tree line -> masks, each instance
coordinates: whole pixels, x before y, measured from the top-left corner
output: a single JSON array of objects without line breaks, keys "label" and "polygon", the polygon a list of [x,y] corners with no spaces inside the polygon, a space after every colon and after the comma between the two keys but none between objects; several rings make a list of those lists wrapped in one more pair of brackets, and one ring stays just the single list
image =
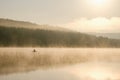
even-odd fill
[{"label": "tree line", "polygon": [[37,29],[18,28],[12,27],[8,27],[0,26],[0,46],[5,47],[13,46],[18,47],[120,47],[120,40],[115,39],[111,39],[102,37],[98,37],[86,34],[85,34],[78,32],[74,32],[60,31],[56,30],[56,31],[47,30]]}]

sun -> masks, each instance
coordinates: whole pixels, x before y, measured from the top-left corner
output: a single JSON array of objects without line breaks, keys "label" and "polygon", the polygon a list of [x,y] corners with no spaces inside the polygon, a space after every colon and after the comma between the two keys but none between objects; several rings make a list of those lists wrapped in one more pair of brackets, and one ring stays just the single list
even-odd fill
[{"label": "sun", "polygon": [[107,0],[90,0],[90,3],[94,6],[102,6],[106,4],[107,2]]},{"label": "sun", "polygon": [[100,5],[101,5],[105,3],[105,0],[93,0],[93,4]]}]

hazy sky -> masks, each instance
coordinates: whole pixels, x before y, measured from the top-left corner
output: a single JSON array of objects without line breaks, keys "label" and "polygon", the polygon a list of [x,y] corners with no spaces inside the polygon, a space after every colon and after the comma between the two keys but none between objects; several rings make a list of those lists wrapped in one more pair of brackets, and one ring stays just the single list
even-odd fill
[{"label": "hazy sky", "polygon": [[78,30],[85,32],[90,32],[94,31],[99,32],[103,31],[114,32],[119,32],[120,30],[120,0],[0,0],[0,17],[3,18],[8,18],[18,20],[36,22],[34,23],[43,24],[60,25],[71,29]]}]

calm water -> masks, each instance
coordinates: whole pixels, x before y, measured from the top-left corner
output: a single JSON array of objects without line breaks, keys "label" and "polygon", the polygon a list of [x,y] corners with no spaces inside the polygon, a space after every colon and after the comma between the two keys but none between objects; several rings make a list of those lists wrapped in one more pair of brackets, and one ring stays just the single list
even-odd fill
[{"label": "calm water", "polygon": [[[120,80],[120,63],[119,61],[105,62],[101,61],[97,61],[97,58],[95,61],[91,62],[87,62],[74,65],[65,66],[63,67],[44,69],[40,69],[35,71],[20,73],[14,73],[7,75],[0,75],[0,80]],[[106,55],[112,54],[116,55],[120,54],[120,49],[96,49],[98,48],[90,49],[91,48],[84,49],[86,48],[82,49],[76,48],[77,49],[68,48],[70,49],[58,48],[47,48],[49,49],[43,48],[37,48],[37,52],[38,51],[42,53],[54,53],[59,55],[60,54],[66,54],[73,53],[86,54],[93,53],[99,55],[108,54]],[[10,52],[27,52],[29,55],[33,48],[11,48],[0,48],[0,51],[3,52],[9,51]]]}]

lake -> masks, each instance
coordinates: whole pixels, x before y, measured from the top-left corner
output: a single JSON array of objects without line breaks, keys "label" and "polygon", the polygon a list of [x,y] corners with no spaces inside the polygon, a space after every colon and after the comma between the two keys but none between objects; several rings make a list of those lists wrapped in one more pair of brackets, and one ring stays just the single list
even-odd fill
[{"label": "lake", "polygon": [[59,56],[62,55],[67,54],[72,56],[74,56],[70,54],[79,55],[77,54],[83,55],[87,55],[91,57],[90,55],[93,55],[91,61],[84,62],[73,64],[63,65],[65,66],[54,67],[40,68],[36,70],[31,71],[19,72],[7,74],[4,74],[0,75],[0,80],[120,80],[120,50],[119,48],[115,49],[117,48],[0,48],[0,52],[3,53],[12,53],[11,55],[15,53],[16,54],[23,53],[29,55],[32,53],[33,49],[36,49],[36,51],[42,54],[54,54]]}]

